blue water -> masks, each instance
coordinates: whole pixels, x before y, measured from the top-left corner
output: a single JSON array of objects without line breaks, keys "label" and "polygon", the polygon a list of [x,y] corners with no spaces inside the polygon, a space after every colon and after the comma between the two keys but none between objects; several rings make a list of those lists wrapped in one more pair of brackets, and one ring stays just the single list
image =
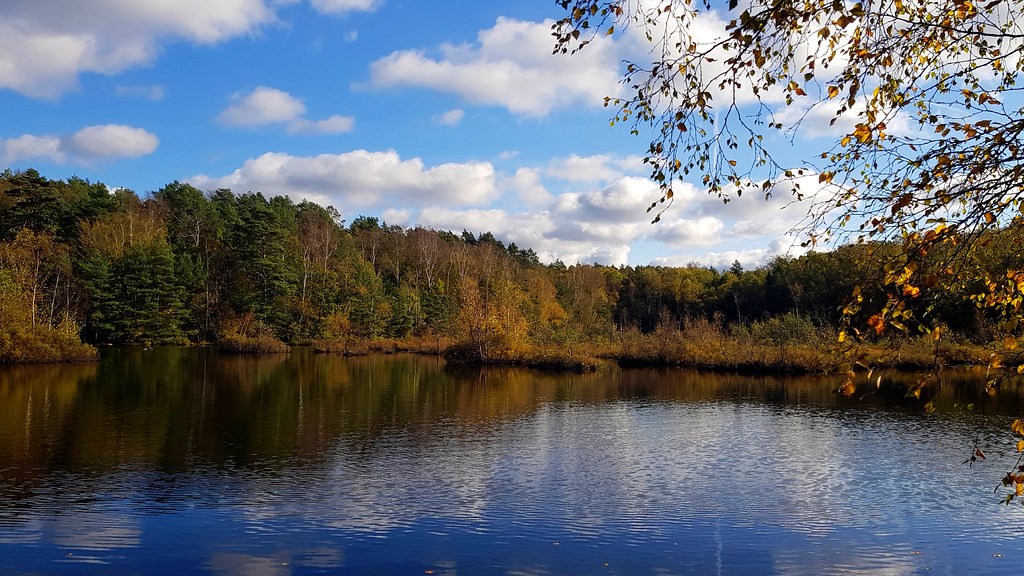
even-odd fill
[{"label": "blue water", "polygon": [[[451,371],[433,359],[402,357],[343,359],[299,352],[273,359],[221,358],[205,350],[158,350],[152,358],[133,350],[108,352],[99,366],[53,372],[54,367],[0,372],[0,574],[783,574],[1001,574],[1024,569],[1024,506],[999,504],[999,480],[1016,458],[1008,426],[1021,401],[1013,394],[987,401],[975,391],[944,391],[937,413],[929,415],[896,393],[848,399],[832,393],[828,379],[784,380],[612,368],[591,376],[546,375],[521,370]],[[985,450],[988,459],[963,465],[976,444]],[[979,403],[973,411],[963,409],[963,397]]]}]

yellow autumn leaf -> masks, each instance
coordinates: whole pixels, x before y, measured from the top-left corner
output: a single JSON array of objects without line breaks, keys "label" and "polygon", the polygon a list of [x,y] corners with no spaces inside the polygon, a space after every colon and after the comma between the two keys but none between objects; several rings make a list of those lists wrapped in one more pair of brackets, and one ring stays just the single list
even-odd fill
[{"label": "yellow autumn leaf", "polygon": [[1020,496],[1024,495],[1024,484],[1016,484],[1016,489],[1015,487],[1016,495]]},{"label": "yellow autumn leaf", "polygon": [[868,142],[871,138],[871,129],[865,124],[861,123],[856,126],[853,136],[857,138],[859,142],[864,143]]},{"label": "yellow autumn leaf", "polygon": [[1021,452],[1024,451],[1024,440],[1022,440],[1017,443],[1016,448],[1017,448],[1017,452]]},{"label": "yellow autumn leaf", "polygon": [[1024,422],[1020,419],[1015,419],[1011,426],[1012,431],[1024,437]]},{"label": "yellow autumn leaf", "polygon": [[839,88],[835,86],[828,86],[828,96],[830,99],[836,97],[839,93]]}]

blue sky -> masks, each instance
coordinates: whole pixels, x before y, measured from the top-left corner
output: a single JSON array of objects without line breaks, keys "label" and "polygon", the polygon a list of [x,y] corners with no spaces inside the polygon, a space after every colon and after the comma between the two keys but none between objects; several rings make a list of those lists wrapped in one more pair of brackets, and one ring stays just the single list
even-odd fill
[{"label": "blue sky", "polygon": [[226,186],[237,192],[257,191],[334,205],[348,221],[361,214],[381,217],[393,224],[492,233],[538,252],[543,261],[684,265],[691,262],[726,267],[736,258],[749,268],[777,254],[798,253],[788,232],[803,215],[784,198],[745,197],[727,205],[703,193],[698,180],[676,187],[677,201],[662,223],[652,226],[644,208],[659,196],[640,160],[649,139],[609,125],[610,111],[602,107],[603,97],[618,94],[622,58],[634,57],[643,46],[630,32],[596,42],[575,56],[552,56],[551,20],[563,16],[552,0],[425,3],[393,0],[37,0],[0,4],[0,167],[35,168],[52,179],[75,175],[145,194],[175,180],[187,181],[206,191]]}]

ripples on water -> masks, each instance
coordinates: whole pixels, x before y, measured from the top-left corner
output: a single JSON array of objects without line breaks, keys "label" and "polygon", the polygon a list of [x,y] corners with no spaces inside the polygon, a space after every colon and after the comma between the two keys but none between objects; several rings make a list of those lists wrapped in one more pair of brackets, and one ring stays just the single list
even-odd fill
[{"label": "ripples on water", "polygon": [[[1012,457],[1007,430],[1008,416],[1021,408],[1015,396],[999,398],[970,413],[953,406],[961,392],[939,402],[940,410],[929,416],[894,395],[855,401],[833,396],[828,381],[752,379],[703,376],[681,371],[621,371],[611,368],[596,376],[552,376],[517,370],[455,371],[423,358],[344,359],[313,357],[301,351],[274,359],[222,359],[199,350],[161,350],[151,359],[136,351],[114,351],[90,372],[0,372],[0,573],[291,574],[321,573],[436,574],[953,574],[1018,572],[1024,564],[1024,510],[999,505],[992,490]],[[977,439],[990,458],[970,468],[962,464]]]}]

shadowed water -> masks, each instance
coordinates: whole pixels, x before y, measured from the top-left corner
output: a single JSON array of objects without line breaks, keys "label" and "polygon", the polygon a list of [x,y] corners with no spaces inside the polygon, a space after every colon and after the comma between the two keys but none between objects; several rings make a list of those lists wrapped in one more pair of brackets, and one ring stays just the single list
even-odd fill
[{"label": "shadowed water", "polygon": [[[1008,424],[1024,407],[1019,390],[1007,388],[993,399],[981,392],[979,375],[946,376],[935,414],[924,415],[919,401],[905,400],[899,382],[847,398],[834,394],[835,378],[774,379],[702,374],[677,370],[605,370],[593,375],[553,375],[515,369],[451,369],[432,357],[396,356],[348,359],[312,355],[306,350],[275,356],[226,358],[204,349],[108,349],[97,366],[0,367],[0,574],[460,574],[997,574],[1024,569],[1024,507],[1000,505],[994,489],[1016,456]],[[970,467],[962,464],[977,443],[989,456]]]}]

